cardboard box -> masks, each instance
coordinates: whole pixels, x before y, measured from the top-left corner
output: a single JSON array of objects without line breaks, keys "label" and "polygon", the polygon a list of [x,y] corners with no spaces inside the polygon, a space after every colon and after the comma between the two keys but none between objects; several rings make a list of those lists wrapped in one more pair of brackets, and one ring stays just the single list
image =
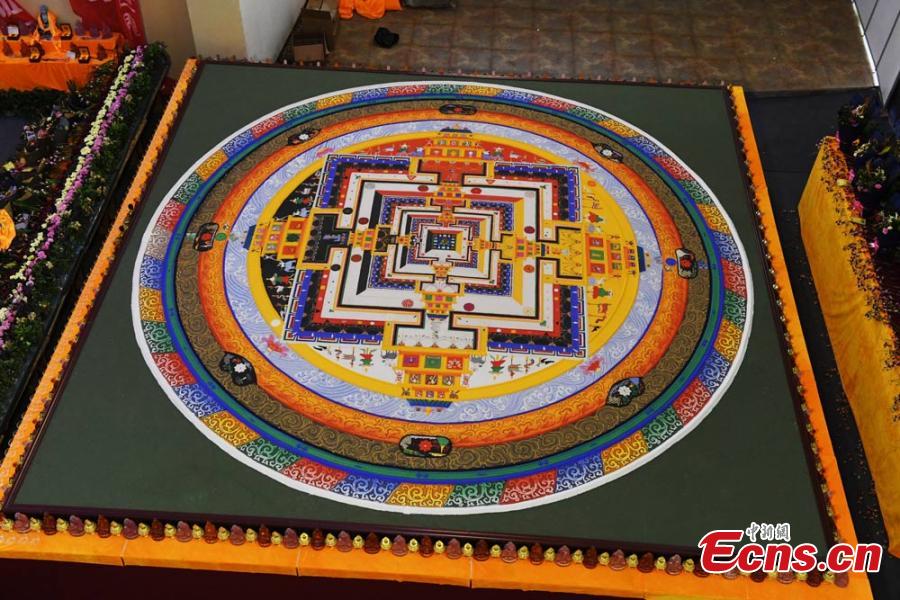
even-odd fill
[{"label": "cardboard box", "polygon": [[338,0],[309,0],[301,12],[298,25],[298,30],[295,30],[295,36],[306,37],[319,35],[324,37],[327,48],[333,48],[339,25],[338,10]]},{"label": "cardboard box", "polygon": [[308,0],[302,11],[302,14],[310,16],[314,18],[318,18],[336,20],[338,12],[338,0]]},{"label": "cardboard box", "polygon": [[293,59],[297,62],[307,62],[324,61],[326,54],[326,45],[322,36],[315,36],[305,37],[295,36],[293,42]]}]

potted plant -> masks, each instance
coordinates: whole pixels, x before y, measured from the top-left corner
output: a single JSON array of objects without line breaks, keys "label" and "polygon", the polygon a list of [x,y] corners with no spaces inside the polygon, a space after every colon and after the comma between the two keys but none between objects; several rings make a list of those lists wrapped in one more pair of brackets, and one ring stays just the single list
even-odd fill
[{"label": "potted plant", "polygon": [[895,192],[886,200],[884,208],[881,212],[879,222],[877,226],[876,240],[873,246],[879,254],[883,256],[888,255],[896,256],[896,251],[900,244],[900,192]]},{"label": "potted plant", "polygon": [[841,107],[838,113],[838,137],[842,151],[849,156],[857,144],[858,140],[863,136],[866,126],[870,123],[876,102],[872,95],[863,97],[857,96],[848,104]]},{"label": "potted plant", "polygon": [[887,162],[884,158],[876,157],[868,160],[858,169],[854,171],[852,183],[857,199],[863,207],[862,217],[867,218],[876,214],[881,207],[881,201],[887,196],[888,167]]}]

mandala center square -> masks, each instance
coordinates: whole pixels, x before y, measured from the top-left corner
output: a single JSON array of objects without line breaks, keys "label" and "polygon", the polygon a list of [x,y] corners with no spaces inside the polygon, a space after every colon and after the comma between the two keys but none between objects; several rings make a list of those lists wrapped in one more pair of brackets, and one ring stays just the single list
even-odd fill
[{"label": "mandala center square", "polygon": [[429,252],[436,251],[445,251],[449,254],[457,254],[457,248],[459,244],[462,231],[458,231],[442,229],[439,230],[429,229],[426,235],[426,256]]},{"label": "mandala center square", "polygon": [[[397,385],[399,393],[413,405],[440,409],[460,398],[462,392],[517,377],[519,367],[535,372],[559,364],[559,357],[582,358],[587,353],[585,296],[586,246],[600,239],[583,225],[578,166],[531,163],[500,163],[473,149],[461,162],[455,154],[425,153],[426,159],[392,156],[332,154],[325,161],[326,176],[309,210],[286,227],[307,231],[299,248],[290,233],[272,250],[280,258],[288,258],[287,246],[302,259],[293,279],[291,312],[282,329],[282,339],[308,357],[311,348],[328,357],[322,368],[342,379],[359,380],[359,374],[342,368],[342,356],[361,357],[368,377]],[[518,365],[510,353],[548,356]],[[464,129],[438,133],[439,140],[470,136]],[[376,346],[383,368],[378,367],[374,348],[353,348],[359,344]],[[610,257],[622,263],[622,251]]]}]

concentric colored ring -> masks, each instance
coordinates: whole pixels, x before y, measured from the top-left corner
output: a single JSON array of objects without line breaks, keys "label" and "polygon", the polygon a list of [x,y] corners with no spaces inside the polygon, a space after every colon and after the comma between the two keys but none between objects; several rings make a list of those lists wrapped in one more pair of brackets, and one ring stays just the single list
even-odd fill
[{"label": "concentric colored ring", "polygon": [[[193,166],[163,201],[144,236],[135,269],[133,303],[136,336],[151,369],[172,402],[212,441],[246,464],[294,488],[347,503],[399,512],[464,513],[510,510],[555,501],[612,480],[657,455],[699,423],[725,391],[742,359],[751,327],[752,289],[744,251],[725,212],[702,181],[662,145],[632,126],[598,110],[560,98],[503,86],[446,82],[369,86],[307,100],[272,113],[230,137]],[[630,276],[637,294],[649,284],[657,273],[664,288],[688,294],[684,314],[659,320],[671,302],[654,302],[647,332],[678,323],[667,347],[634,363],[636,349],[649,347],[642,336],[613,367],[603,363],[601,353],[628,319],[617,321],[600,347],[591,347],[589,327],[601,328]],[[348,385],[331,389],[288,367],[283,355],[308,361],[347,361],[372,381],[358,390],[343,364],[322,376]],[[248,315],[271,315],[272,336],[248,335]],[[606,221],[622,210],[644,239]],[[267,285],[256,265],[277,260],[283,266]],[[320,182],[308,199],[292,196],[306,180]],[[568,393],[548,392],[565,379],[582,381]],[[477,394],[476,380],[504,393]],[[588,420],[613,413],[602,430]],[[254,209],[253,194],[264,188],[265,201]],[[694,247],[673,248],[683,233]],[[475,305],[489,307],[486,318],[475,315]],[[248,397],[268,401],[262,413]],[[548,396],[530,404],[519,399],[542,394]],[[214,214],[206,230],[197,218]],[[379,375],[389,393],[377,395]],[[303,164],[303,152],[319,153]],[[392,368],[399,384],[387,384]]]}]

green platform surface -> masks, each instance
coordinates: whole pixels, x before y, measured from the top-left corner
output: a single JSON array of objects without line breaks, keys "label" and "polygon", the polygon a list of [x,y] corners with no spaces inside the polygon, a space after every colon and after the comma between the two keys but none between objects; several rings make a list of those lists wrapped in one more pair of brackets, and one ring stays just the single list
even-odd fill
[{"label": "green platform surface", "polygon": [[577,100],[605,110],[642,128],[671,149],[705,180],[732,218],[750,259],[755,291],[755,312],[747,355],[727,394],[695,430],[655,459],[626,476],[572,498],[536,508],[471,516],[404,515],[360,508],[295,491],[228,457],[179,413],[154,380],[135,343],[130,305],[132,272],[140,238],[158,204],[180,176],[209,149],[246,124],[275,109],[311,96],[355,86],[414,79],[415,76],[205,64],[170,148],[76,362],[12,503],[16,506],[63,507],[90,515],[101,509],[108,514],[150,513],[157,514],[228,515],[245,518],[329,521],[388,531],[397,526],[500,534],[618,541],[639,546],[695,547],[700,537],[711,529],[743,529],[752,522],[790,523],[792,539],[825,545],[825,537],[783,364],[752,213],[741,174],[725,94],[722,90],[570,82],[500,81]]}]

